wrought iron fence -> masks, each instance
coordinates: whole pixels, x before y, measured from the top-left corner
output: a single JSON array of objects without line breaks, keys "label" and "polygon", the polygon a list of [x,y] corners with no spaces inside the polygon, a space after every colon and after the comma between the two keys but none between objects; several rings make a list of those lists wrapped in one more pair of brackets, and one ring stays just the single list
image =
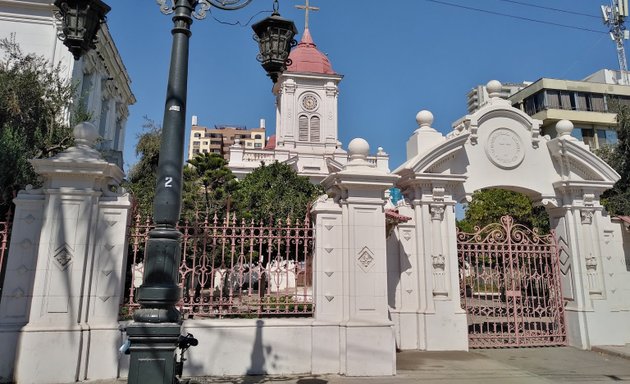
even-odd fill
[{"label": "wrought iron fence", "polygon": [[[242,317],[309,316],[313,314],[312,281],[312,262],[313,230],[307,213],[305,220],[283,219],[266,223],[240,219],[233,214],[221,220],[216,217],[212,219],[198,217],[181,223],[178,228],[183,234],[182,262],[179,269],[180,275],[181,299],[178,306],[184,317],[207,318]],[[136,300],[136,289],[142,284],[144,251],[149,232],[153,229],[152,218],[136,215],[129,228],[129,240],[127,286],[127,293],[121,313],[122,318],[128,316],[139,306]]]}]

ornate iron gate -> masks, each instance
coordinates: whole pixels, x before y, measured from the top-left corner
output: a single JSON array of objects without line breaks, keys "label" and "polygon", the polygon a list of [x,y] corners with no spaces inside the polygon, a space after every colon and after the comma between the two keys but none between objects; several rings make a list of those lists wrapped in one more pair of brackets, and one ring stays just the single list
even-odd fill
[{"label": "ornate iron gate", "polygon": [[500,223],[489,225],[472,233],[458,232],[458,253],[460,273],[460,288],[462,308],[467,311],[470,348],[484,348],[565,345],[566,341],[563,302],[560,284],[559,249],[554,234],[542,235],[514,222],[510,216],[503,216]]}]

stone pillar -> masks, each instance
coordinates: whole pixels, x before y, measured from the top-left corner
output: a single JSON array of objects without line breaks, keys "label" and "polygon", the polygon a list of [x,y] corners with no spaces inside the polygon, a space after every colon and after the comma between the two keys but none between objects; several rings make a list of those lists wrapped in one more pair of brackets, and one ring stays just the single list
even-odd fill
[{"label": "stone pillar", "polygon": [[9,250],[7,257],[5,279],[0,302],[0,346],[0,382],[11,381],[14,374],[14,368],[15,356],[21,328],[28,323],[31,300],[33,296],[32,290],[37,261],[45,198],[41,190],[30,189],[21,191],[13,201],[15,206],[15,211]]},{"label": "stone pillar", "polygon": [[435,181],[433,175],[416,175],[404,182],[403,193],[411,204],[416,225],[414,235],[416,248],[410,251],[417,260],[414,264],[418,265],[418,323],[420,331],[418,345],[420,349],[433,350],[468,350],[466,311],[461,308],[457,249],[456,226],[453,192],[463,180],[459,180],[454,176]]},{"label": "stone pillar", "polygon": [[397,348],[403,350],[426,350],[426,341],[424,337],[424,328],[423,319],[420,314],[420,294],[419,283],[422,279],[418,277],[424,274],[424,265],[418,265],[416,228],[413,209],[406,200],[401,200],[397,207],[399,214],[413,218],[405,223],[399,223],[393,230],[388,239],[388,278],[390,315],[395,324]]},{"label": "stone pillar", "polygon": [[312,365],[312,374],[336,372],[341,372],[340,357],[341,350],[339,326],[343,320],[344,292],[342,278],[343,268],[342,257],[344,246],[342,209],[340,205],[326,195],[322,195],[315,203],[311,211],[315,225],[315,237],[313,267],[313,287],[315,311],[314,315]]},{"label": "stone pillar", "polygon": [[75,127],[76,146],[52,158],[32,160],[35,171],[44,178],[42,190],[22,192],[16,200],[18,224],[13,234],[8,264],[17,274],[7,274],[6,295],[2,301],[3,322],[12,316],[20,323],[29,322],[19,330],[15,363],[14,380],[20,383],[51,383],[113,378],[117,377],[117,349],[122,341],[118,320],[118,312],[125,278],[126,228],[130,199],[118,191],[124,173],[116,165],[108,163],[92,147],[97,136],[97,128],[87,122]]},{"label": "stone pillar", "polygon": [[610,291],[605,282],[605,277],[611,277],[615,274],[610,270],[605,274],[603,268],[607,248],[603,237],[609,232],[610,220],[600,202],[600,195],[613,185],[613,181],[599,180],[593,176],[593,170],[584,167],[579,169],[575,159],[591,155],[588,146],[569,135],[573,129],[573,123],[564,119],[556,124],[557,137],[548,143],[550,151],[560,164],[561,180],[553,184],[559,199],[550,203],[549,215],[560,246],[560,266],[562,291],[565,302],[565,313],[568,344],[583,349],[588,349],[593,345],[614,344],[623,337],[624,332],[611,331],[624,321],[612,311],[609,302]]},{"label": "stone pillar", "polygon": [[[339,339],[340,373],[351,376],[374,376],[395,374],[395,341],[392,323],[389,318],[387,289],[386,239],[384,206],[386,201],[384,197],[385,191],[392,186],[397,177],[367,162],[369,146],[364,139],[355,139],[349,145],[350,160],[343,170],[327,177],[322,183],[335,202],[324,201],[317,205],[318,239],[323,231],[322,242],[317,244],[318,250],[317,256],[323,255],[316,265],[317,289],[318,294],[323,293],[323,298],[317,299],[316,321],[327,321],[340,323]],[[320,233],[319,225],[324,226]]]},{"label": "stone pillar", "polygon": [[406,281],[407,291],[398,295],[417,298],[416,305],[406,302],[399,324],[401,344],[405,349],[438,350],[468,350],[467,320],[466,312],[461,308],[457,248],[455,206],[454,194],[461,189],[466,177],[462,175],[416,171],[413,167],[446,139],[432,127],[433,117],[431,111],[423,110],[416,115],[418,127],[407,143],[408,168],[401,167],[395,172],[402,176],[398,184],[405,198],[408,212],[403,214],[413,217],[413,221],[407,224],[405,237],[401,240],[405,254],[410,260]]}]

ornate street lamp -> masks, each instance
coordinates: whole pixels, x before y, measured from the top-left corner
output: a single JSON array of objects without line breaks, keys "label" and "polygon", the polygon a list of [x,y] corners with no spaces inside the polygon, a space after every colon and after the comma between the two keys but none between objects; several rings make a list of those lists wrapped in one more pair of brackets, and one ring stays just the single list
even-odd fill
[{"label": "ornate street lamp", "polygon": [[276,0],[274,3],[274,11],[271,16],[253,25],[252,28],[255,33],[254,39],[258,42],[260,52],[256,59],[261,62],[262,67],[267,71],[269,77],[276,83],[279,75],[291,64],[288,58],[291,48],[297,44],[294,38],[298,31],[293,21],[282,18],[278,12],[278,4]]},{"label": "ornate street lamp", "polygon": [[100,28],[101,23],[105,22],[107,13],[112,9],[101,0],[55,0],[54,4],[58,9],[56,14],[62,23],[62,29],[59,34],[60,37],[73,55],[76,61],[91,49],[95,49],[96,36]]},{"label": "ornate street lamp", "polygon": [[[131,357],[128,383],[173,384],[175,373],[174,355],[181,331],[181,315],[175,306],[180,298],[180,289],[178,284],[179,266],[181,259],[181,233],[175,228],[179,219],[181,204],[189,49],[190,27],[194,19],[204,19],[209,8],[214,7],[224,10],[238,10],[250,4],[253,0],[167,0],[156,0],[164,14],[173,14],[173,38],[158,168],[156,193],[154,203],[154,217],[155,229],[150,232],[146,247],[143,283],[138,289],[137,297],[141,307],[134,312],[134,322],[127,327]],[[275,0],[273,15],[253,26],[260,49],[259,59],[275,83],[279,74],[286,68],[290,47],[295,45],[293,38],[297,31],[293,23],[280,17],[277,11],[278,6]]]}]

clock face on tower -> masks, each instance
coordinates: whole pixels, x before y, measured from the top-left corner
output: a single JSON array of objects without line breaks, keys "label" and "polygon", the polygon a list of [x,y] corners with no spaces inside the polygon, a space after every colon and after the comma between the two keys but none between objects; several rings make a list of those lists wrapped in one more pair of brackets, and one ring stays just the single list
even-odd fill
[{"label": "clock face on tower", "polygon": [[307,95],[303,97],[302,101],[302,105],[305,110],[312,111],[316,109],[318,105],[318,102],[316,97],[312,95]]}]

